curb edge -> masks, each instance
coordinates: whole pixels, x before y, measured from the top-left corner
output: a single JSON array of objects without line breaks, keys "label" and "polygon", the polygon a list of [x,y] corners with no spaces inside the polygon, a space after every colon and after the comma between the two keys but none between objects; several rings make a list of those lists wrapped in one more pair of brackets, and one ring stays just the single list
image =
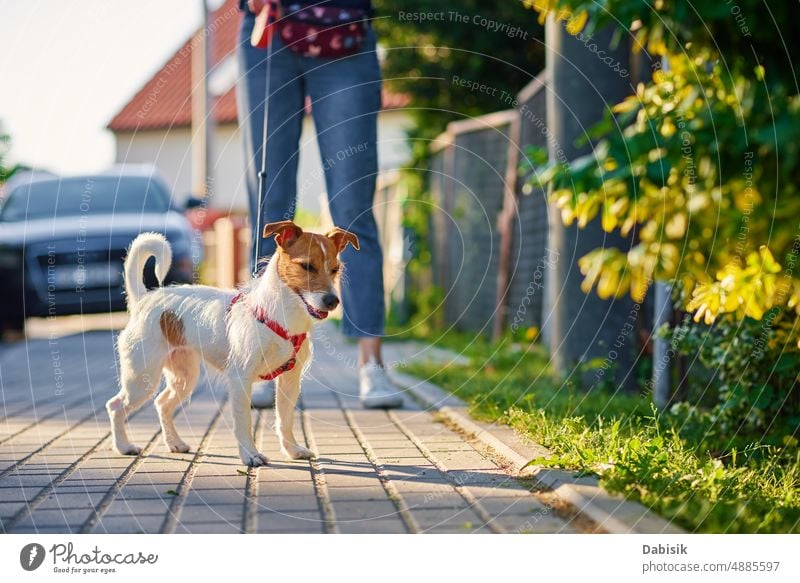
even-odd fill
[{"label": "curb edge", "polygon": [[[686,532],[673,523],[657,515],[641,504],[610,493],[601,488],[595,478],[580,478],[573,472],[538,468],[525,475],[532,477],[566,501],[609,533],[614,534],[682,534]],[[486,446],[511,461],[518,474],[531,459],[551,455],[550,451],[538,444],[526,442],[510,427],[472,420],[465,402],[434,384],[404,373],[393,371],[393,378],[425,406],[438,412],[466,433],[470,434]]]}]

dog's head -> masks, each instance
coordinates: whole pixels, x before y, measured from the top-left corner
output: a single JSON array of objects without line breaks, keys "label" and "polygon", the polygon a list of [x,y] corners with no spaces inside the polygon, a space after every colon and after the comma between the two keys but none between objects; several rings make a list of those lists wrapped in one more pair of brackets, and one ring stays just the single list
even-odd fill
[{"label": "dog's head", "polygon": [[342,267],[339,256],[348,244],[359,250],[359,243],[356,235],[348,231],[336,227],[325,235],[305,232],[291,220],[268,224],[264,227],[263,237],[275,237],[278,247],[278,251],[273,259],[277,264],[278,275],[284,283],[298,295],[305,305],[308,312],[314,319],[324,319],[330,311],[338,307],[339,299],[336,289]]}]

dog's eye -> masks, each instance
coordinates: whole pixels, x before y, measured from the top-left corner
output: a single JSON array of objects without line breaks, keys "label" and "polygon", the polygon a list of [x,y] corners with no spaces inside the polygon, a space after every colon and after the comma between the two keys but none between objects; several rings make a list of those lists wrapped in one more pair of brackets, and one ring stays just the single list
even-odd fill
[{"label": "dog's eye", "polygon": [[332,269],[331,272],[332,275],[336,275],[339,272],[340,268],[338,267],[336,267]]},{"label": "dog's eye", "polygon": [[316,273],[316,269],[313,265],[306,263],[301,263],[300,266],[305,270],[311,273]]}]

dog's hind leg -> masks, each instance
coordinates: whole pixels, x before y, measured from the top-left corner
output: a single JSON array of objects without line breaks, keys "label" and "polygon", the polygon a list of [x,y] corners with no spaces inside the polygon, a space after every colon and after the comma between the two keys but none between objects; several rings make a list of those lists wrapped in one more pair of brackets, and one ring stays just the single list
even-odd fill
[{"label": "dog's hind leg", "polygon": [[123,331],[119,341],[121,391],[107,402],[106,408],[110,418],[113,447],[117,452],[127,455],[138,455],[142,449],[133,444],[129,439],[126,427],[126,418],[141,407],[146,401],[152,397],[160,381],[164,357],[156,350],[146,350],[142,340],[131,342]]},{"label": "dog's hind leg", "polygon": [[296,364],[293,369],[284,373],[277,378],[276,387],[276,429],[279,439],[282,453],[290,459],[310,459],[315,456],[314,452],[298,444],[294,437],[293,430],[294,411],[300,392],[300,383],[303,370],[311,355],[310,344],[307,340],[298,352]]},{"label": "dog's hind leg", "polygon": [[189,396],[195,387],[200,373],[200,357],[196,352],[186,349],[179,349],[173,351],[165,362],[164,373],[166,380],[166,387],[156,399],[155,404],[161,424],[164,441],[171,452],[180,453],[188,452],[190,448],[179,436],[174,424],[174,415],[176,407]]}]

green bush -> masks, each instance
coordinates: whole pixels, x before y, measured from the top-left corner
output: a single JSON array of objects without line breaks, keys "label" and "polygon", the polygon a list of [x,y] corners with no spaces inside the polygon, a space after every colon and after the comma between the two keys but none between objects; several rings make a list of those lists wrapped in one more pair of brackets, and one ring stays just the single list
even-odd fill
[{"label": "green bush", "polygon": [[800,426],[800,392],[796,375],[800,367],[800,356],[795,348],[797,335],[795,315],[774,307],[760,320],[746,318],[740,321],[730,316],[719,318],[710,326],[690,321],[662,333],[671,339],[674,349],[686,358],[696,359],[706,370],[708,374],[689,374],[689,402],[696,403],[713,399],[711,408],[681,403],[673,406],[672,411],[676,418],[683,419],[682,430],[686,433],[701,433],[719,443],[727,443],[726,450],[757,435],[762,443],[782,445],[793,439]]},{"label": "green bush", "polygon": [[[740,432],[763,432],[767,440],[784,431],[793,434],[798,428],[797,374],[800,352],[796,330],[800,328],[800,254],[798,173],[800,169],[800,96],[796,80],[800,67],[800,44],[775,42],[775,38],[792,37],[800,21],[800,5],[794,2],[772,3],[768,11],[761,0],[731,2],[671,0],[644,5],[636,0],[526,0],[544,16],[548,14],[567,20],[574,33],[586,34],[611,24],[633,40],[634,51],[648,51],[654,74],[623,102],[612,105],[605,120],[587,132],[594,145],[591,154],[565,164],[555,159],[541,166],[531,179],[532,185],[548,187],[565,223],[583,226],[597,218],[606,231],[635,236],[635,244],[628,252],[613,248],[597,248],[578,260],[587,293],[594,289],[604,298],[629,294],[640,301],[655,280],[672,284],[678,308],[693,314],[697,323],[677,332],[685,336],[676,349],[691,358],[697,356],[712,376],[689,397],[708,402],[707,388],[714,388],[710,412],[683,404],[676,412],[687,416],[686,427],[697,425],[734,439]],[[763,342],[763,349],[754,350],[753,342]]]},{"label": "green bush", "polygon": [[0,124],[0,184],[6,181],[14,172],[16,168],[10,168],[6,166],[6,161],[10,147],[10,137],[3,130],[1,122]]}]

